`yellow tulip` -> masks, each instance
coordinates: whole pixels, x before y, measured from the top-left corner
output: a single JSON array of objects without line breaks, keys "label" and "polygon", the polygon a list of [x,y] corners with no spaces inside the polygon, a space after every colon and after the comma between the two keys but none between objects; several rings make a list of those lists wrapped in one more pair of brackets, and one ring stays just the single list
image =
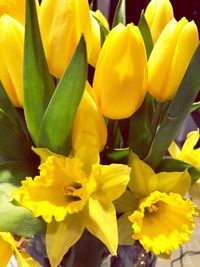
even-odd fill
[{"label": "yellow tulip", "polygon": [[90,55],[91,45],[91,23],[90,18],[88,0],[43,0],[40,7],[39,21],[42,39],[47,60],[50,72],[57,77],[61,77],[71,59],[73,53],[79,41],[81,35],[83,32],[87,45],[87,50],[88,56]]},{"label": "yellow tulip", "polygon": [[93,86],[100,104],[100,107],[104,115],[113,119],[121,119],[129,117],[139,108],[143,101],[146,94],[147,74],[147,64],[146,53],[142,37],[138,28],[132,24],[126,26],[119,24],[110,32],[102,48],[97,62]]},{"label": "yellow tulip", "polygon": [[[74,120],[72,131],[72,148],[75,152],[77,157],[81,157],[83,162],[85,163],[86,168],[89,168],[87,163],[90,158],[89,166],[98,160],[98,155],[101,150],[103,150],[107,140],[107,130],[106,125],[104,119],[97,102],[96,97],[91,87],[87,81],[85,90]],[[87,148],[90,147],[90,149]]]},{"label": "yellow tulip", "polygon": [[0,16],[0,59],[1,57],[0,64],[0,79],[6,91],[12,102],[16,107],[20,107],[23,105],[22,86],[22,74],[23,54],[24,32],[24,27],[16,20],[7,15]]},{"label": "yellow tulip", "polygon": [[[18,21],[23,25],[25,24],[25,0],[0,0],[0,16],[6,14],[14,18]],[[39,1],[35,0],[36,6],[38,10],[38,2]]]},{"label": "yellow tulip", "polygon": [[91,23],[92,29],[92,49],[90,55],[89,61],[91,65],[95,67],[101,48],[101,35],[100,26],[97,20],[97,19],[103,24],[105,28],[109,30],[109,25],[107,20],[100,11],[100,10],[95,11],[97,12],[91,11],[90,12]]},{"label": "yellow tulip", "polygon": [[151,0],[151,1],[148,5],[145,12],[145,17],[147,21],[148,25],[150,29],[153,41],[155,43],[166,25],[173,19],[174,15],[172,6],[169,0]]},{"label": "yellow tulip", "polygon": [[157,101],[162,102],[170,100],[174,97],[178,89],[186,71],[192,57],[198,45],[199,40],[197,27],[194,21],[188,22],[186,18],[183,18],[178,22],[174,19],[166,26],[155,45],[150,56],[148,63],[148,74],[149,78],[148,89],[149,91]]}]

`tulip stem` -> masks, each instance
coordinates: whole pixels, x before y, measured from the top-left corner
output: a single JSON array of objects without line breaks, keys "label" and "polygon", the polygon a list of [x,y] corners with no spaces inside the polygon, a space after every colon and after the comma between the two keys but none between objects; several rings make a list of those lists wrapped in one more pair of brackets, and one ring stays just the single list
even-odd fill
[{"label": "tulip stem", "polygon": [[152,136],[155,136],[158,126],[158,125],[160,121],[161,111],[162,107],[162,103],[158,102],[157,102],[155,106],[155,110],[151,123],[151,128]]}]

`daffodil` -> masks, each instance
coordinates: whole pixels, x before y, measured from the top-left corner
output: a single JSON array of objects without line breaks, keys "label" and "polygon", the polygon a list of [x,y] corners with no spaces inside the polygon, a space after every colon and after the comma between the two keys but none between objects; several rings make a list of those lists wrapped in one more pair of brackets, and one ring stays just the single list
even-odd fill
[{"label": "daffodil", "polygon": [[131,165],[131,177],[128,185],[128,189],[120,198],[116,203],[117,210],[124,213],[119,219],[119,224],[121,224],[128,229],[129,234],[132,223],[132,236],[134,240],[139,240],[147,252],[148,251],[152,251],[157,255],[162,254],[166,254],[170,255],[173,249],[177,249],[179,245],[184,243],[189,240],[191,234],[194,227],[194,216],[196,212],[195,207],[189,199],[183,199],[183,196],[189,188],[191,181],[190,175],[186,172],[167,172],[155,173],[152,168],[142,161],[134,154],[132,154]]},{"label": "daffodil", "polygon": [[[47,150],[38,148],[33,150],[42,157],[43,163],[39,166],[40,174],[33,179],[30,176],[23,181],[21,186],[14,194],[15,199],[25,207],[31,210],[36,217],[41,216],[48,223],[47,236],[47,241],[50,234],[48,234],[62,226],[63,235],[66,237],[63,254],[80,238],[85,227],[94,235],[102,241],[108,248],[112,254],[116,254],[118,242],[117,237],[117,222],[114,205],[112,201],[116,199],[125,191],[129,178],[129,167],[121,164],[101,165],[97,162],[92,165],[89,172],[84,169],[84,165],[81,159],[76,157],[66,157],[52,153]],[[62,259],[64,254],[59,255],[49,252],[52,266],[57,266]],[[87,161],[91,162],[90,157]]]},{"label": "daffodil", "polygon": [[95,91],[102,111],[105,116],[114,119],[121,119],[129,117],[140,107],[146,94],[147,86],[147,60],[145,46],[140,32],[137,26],[130,24],[126,26],[119,24],[115,27],[114,27],[108,35],[101,50],[97,63],[94,78],[93,87]]},{"label": "daffodil", "polygon": [[17,257],[17,260],[20,267],[38,267],[40,266],[38,262],[37,264],[29,255],[22,246],[22,243],[23,239],[17,242],[14,238],[11,233],[7,232],[0,232],[0,261],[1,259],[0,265],[1,267],[5,267],[7,266],[10,259],[13,254]]},{"label": "daffodil", "polygon": [[145,13],[145,17],[146,19],[151,32],[152,38],[155,44],[159,36],[163,30],[166,25],[172,20],[174,16],[173,12],[173,8],[169,0],[151,0],[146,9]]},{"label": "daffodil", "polygon": [[199,40],[198,31],[197,27],[194,21],[188,22],[186,18],[182,18],[178,23],[175,19],[172,19],[163,30],[152,51],[148,61],[148,89],[150,93],[157,101],[162,102],[170,100],[174,98],[186,71],[188,67],[192,57],[198,45]]},{"label": "daffodil", "polygon": [[[181,151],[179,148],[176,144],[175,142],[172,142],[168,150],[171,156],[176,159],[183,161],[192,165],[197,169],[200,170],[200,148],[194,148],[198,141],[200,137],[199,129],[195,131],[193,131],[188,134],[186,139],[183,145]],[[200,179],[198,179],[196,183],[192,185],[189,191],[192,198],[200,198]]]}]

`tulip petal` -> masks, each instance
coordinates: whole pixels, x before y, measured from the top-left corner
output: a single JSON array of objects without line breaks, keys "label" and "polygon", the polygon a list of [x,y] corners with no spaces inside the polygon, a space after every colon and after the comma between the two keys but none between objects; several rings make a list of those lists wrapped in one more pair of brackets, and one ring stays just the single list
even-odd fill
[{"label": "tulip petal", "polygon": [[102,203],[95,199],[90,198],[88,205],[87,210],[85,210],[84,219],[86,228],[95,236],[103,242],[107,247],[112,255],[116,255],[118,243],[118,239],[117,222],[115,209],[113,204],[111,203]]},{"label": "tulip petal", "polygon": [[64,255],[66,254],[70,247],[72,247],[80,238],[83,232],[84,228],[84,226],[81,218],[78,214],[74,214],[72,215],[68,215],[65,219],[64,221],[60,222],[53,221],[49,224],[47,226],[46,240],[47,252],[52,267],[57,267],[60,263]]}]

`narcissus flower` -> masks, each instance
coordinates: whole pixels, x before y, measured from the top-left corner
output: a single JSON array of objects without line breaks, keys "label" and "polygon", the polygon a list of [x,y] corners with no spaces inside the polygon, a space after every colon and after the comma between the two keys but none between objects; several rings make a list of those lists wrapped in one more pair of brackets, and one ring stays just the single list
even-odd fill
[{"label": "narcissus flower", "polygon": [[139,108],[143,101],[146,94],[147,74],[147,61],[144,43],[142,37],[138,28],[132,24],[126,26],[119,24],[108,34],[100,53],[96,67],[93,86],[100,104],[100,107],[104,115],[113,119],[120,119],[129,117]]},{"label": "narcissus flower", "polygon": [[174,98],[186,71],[192,57],[198,45],[198,39],[199,41],[197,25],[193,22],[188,22],[186,18],[182,18],[178,23],[175,19],[171,20],[164,29],[154,47],[150,56],[148,63],[148,75],[149,79],[148,86],[148,90],[157,101],[162,102],[170,100]]},{"label": "narcissus flower", "polygon": [[134,232],[133,237],[134,239],[139,240],[147,252],[152,251],[157,255],[163,253],[167,254],[171,254],[173,249],[178,249],[178,247],[189,240],[194,226],[194,221],[193,216],[195,213],[195,208],[193,204],[189,199],[185,200],[179,194],[173,193],[168,194],[155,191],[146,198],[142,200],[137,210],[130,216],[129,215],[129,220],[133,223],[132,227]]},{"label": "narcissus flower", "polygon": [[153,41],[155,43],[166,25],[172,20],[174,16],[173,12],[173,8],[169,0],[151,0],[146,9],[145,13],[145,17],[147,21],[148,25],[150,29]]},{"label": "narcissus flower", "polygon": [[[183,199],[182,197],[190,187],[191,179],[187,171],[183,172],[169,172],[154,173],[153,169],[142,161],[133,153],[130,163],[132,168],[131,171],[131,177],[128,186],[129,189],[116,201],[116,207],[119,212],[125,212],[119,219],[119,223],[126,227],[128,233],[130,233],[131,221],[132,225],[133,239],[140,241],[146,251],[152,250],[156,255],[164,253],[167,254],[171,254],[172,250],[178,248],[178,246],[188,241],[194,227],[194,221],[193,216],[196,214],[195,207],[191,201]],[[119,239],[123,240],[123,236]]]},{"label": "narcissus flower", "polygon": [[[83,162],[85,162],[87,155],[83,161],[75,156],[72,158],[59,155],[52,153],[45,149],[33,149],[41,156],[43,163],[39,166],[40,174],[33,179],[29,177],[21,183],[22,185],[14,194],[15,199],[21,203],[25,207],[31,210],[35,217],[42,216],[45,221],[49,223],[51,228],[51,221],[54,225],[54,218],[59,228],[59,222],[64,221],[71,224],[66,230],[68,239],[65,243],[66,247],[66,251],[80,238],[85,227],[94,235],[102,241],[108,248],[112,254],[116,254],[118,242],[117,235],[117,222],[114,205],[112,201],[116,199],[125,191],[129,179],[130,167],[121,164],[101,165],[97,162],[91,166],[90,171],[85,170]],[[94,161],[89,156],[88,163]],[[77,219],[79,223],[77,224]]]},{"label": "narcissus flower", "polygon": [[61,77],[70,61],[73,54],[78,43],[82,33],[83,33],[87,44],[87,49],[88,57],[90,56],[92,43],[91,38],[91,23],[90,18],[88,0],[43,0],[40,7],[39,21],[41,33],[42,38],[45,52],[50,72],[57,77]]},{"label": "narcissus flower", "polygon": [[1,267],[7,267],[8,263],[10,259],[13,254],[16,255],[18,262],[19,266],[22,267],[39,267],[40,265],[33,260],[25,250],[25,249],[20,246],[20,243],[22,246],[22,241],[21,239],[18,243],[11,234],[12,233],[4,232],[0,232],[0,251]]},{"label": "narcissus flower", "polygon": [[23,55],[24,33],[24,28],[18,21],[7,15],[0,16],[0,59],[1,57],[0,64],[0,79],[4,87],[14,106],[18,107],[22,107],[23,103],[22,86],[22,73]]},{"label": "narcissus flower", "polygon": [[[193,131],[188,134],[186,139],[183,145],[181,151],[175,142],[174,143],[173,141],[168,150],[171,156],[176,159],[183,161],[192,165],[197,169],[200,171],[200,148],[194,148],[198,141],[200,137],[199,129],[195,131]],[[192,185],[189,191],[192,198],[200,198],[200,179],[198,179],[196,183]]]}]

